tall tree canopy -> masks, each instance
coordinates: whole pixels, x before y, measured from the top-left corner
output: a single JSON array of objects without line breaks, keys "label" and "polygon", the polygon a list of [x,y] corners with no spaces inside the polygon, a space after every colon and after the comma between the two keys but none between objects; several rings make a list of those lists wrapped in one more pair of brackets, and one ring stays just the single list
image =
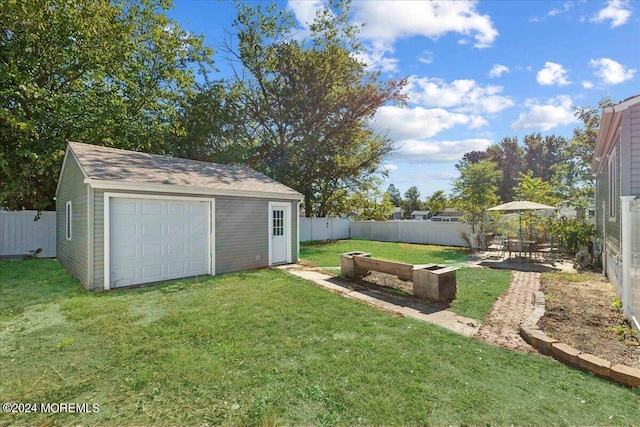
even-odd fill
[{"label": "tall tree canopy", "polygon": [[235,86],[239,94],[237,106],[246,116],[238,135],[247,164],[301,192],[305,197],[305,213],[322,215],[328,212],[326,206],[336,191],[343,189],[354,190],[369,183],[378,170],[382,160],[393,148],[391,139],[375,132],[368,124],[378,108],[386,104],[402,102],[404,97],[400,92],[406,81],[382,81],[379,73],[371,71],[356,55],[361,49],[357,36],[357,28],[347,24],[349,2],[339,2],[319,11],[312,25],[309,40],[294,38],[294,27],[292,15],[279,9],[275,3],[265,8],[260,4],[239,4],[235,24],[237,46],[227,48],[236,72]]},{"label": "tall tree canopy", "polygon": [[212,66],[212,51],[204,47],[202,38],[187,33],[163,13],[172,4],[166,0],[114,1],[91,0],[4,0],[0,9],[0,139],[2,143],[0,154],[0,200],[2,207],[12,209],[30,208],[43,210],[52,208],[56,185],[66,142],[70,140],[157,153],[172,153],[171,141],[173,136],[184,133],[179,121],[179,113],[183,100],[194,91],[194,63],[203,68]]},{"label": "tall tree canopy", "polygon": [[389,198],[391,202],[394,206],[401,206],[402,202],[402,196],[399,189],[398,190],[392,182],[388,187],[387,191],[386,192],[389,196]]},{"label": "tall tree canopy", "polygon": [[470,163],[460,169],[460,177],[454,180],[453,187],[453,198],[456,204],[465,214],[472,226],[472,233],[483,232],[485,220],[488,216],[487,209],[495,205],[499,202],[498,189],[498,183],[502,175],[500,171],[496,168],[496,163],[488,160],[484,160],[477,163]]},{"label": "tall tree canopy", "polygon": [[433,214],[444,211],[447,206],[448,200],[443,190],[439,190],[434,192],[431,196],[427,198],[425,205],[427,210],[429,210]]}]

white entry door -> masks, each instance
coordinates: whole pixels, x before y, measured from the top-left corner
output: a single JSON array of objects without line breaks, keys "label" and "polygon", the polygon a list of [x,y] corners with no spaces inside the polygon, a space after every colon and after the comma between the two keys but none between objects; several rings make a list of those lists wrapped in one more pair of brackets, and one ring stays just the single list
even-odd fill
[{"label": "white entry door", "polygon": [[291,221],[290,204],[285,203],[269,202],[269,265],[291,262],[291,246],[290,225]]},{"label": "white entry door", "polygon": [[211,274],[211,202],[199,201],[114,197],[109,200],[109,288],[133,285],[207,274]]}]

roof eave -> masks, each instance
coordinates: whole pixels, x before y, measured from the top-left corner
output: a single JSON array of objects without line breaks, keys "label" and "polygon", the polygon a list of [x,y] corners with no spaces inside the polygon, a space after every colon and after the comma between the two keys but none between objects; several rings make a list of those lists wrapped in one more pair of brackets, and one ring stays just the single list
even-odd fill
[{"label": "roof eave", "polygon": [[88,179],[88,175],[77,158],[71,146],[71,142],[68,142],[59,175],[55,193],[56,197],[57,197],[59,190],[63,172],[68,160],[71,156],[76,163],[76,164],[82,173],[85,179]]},{"label": "roof eave", "polygon": [[107,180],[99,180],[87,178],[83,182],[95,189],[130,191],[142,191],[162,193],[169,193],[194,194],[220,196],[239,196],[272,199],[303,200],[304,196],[300,193],[296,192],[271,192],[233,189],[233,190],[202,187],[186,186],[167,184],[156,184]]}]

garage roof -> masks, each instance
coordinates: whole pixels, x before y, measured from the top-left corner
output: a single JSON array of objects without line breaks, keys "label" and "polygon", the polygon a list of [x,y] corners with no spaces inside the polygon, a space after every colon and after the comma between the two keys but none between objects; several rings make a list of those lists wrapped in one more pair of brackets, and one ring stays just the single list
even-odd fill
[{"label": "garage roof", "polygon": [[70,150],[77,161],[85,176],[85,183],[97,188],[130,189],[157,191],[164,191],[213,194],[234,194],[243,193],[248,196],[277,196],[281,198],[302,199],[302,194],[248,167],[232,166],[144,153],[74,142],[69,142],[67,156]]}]

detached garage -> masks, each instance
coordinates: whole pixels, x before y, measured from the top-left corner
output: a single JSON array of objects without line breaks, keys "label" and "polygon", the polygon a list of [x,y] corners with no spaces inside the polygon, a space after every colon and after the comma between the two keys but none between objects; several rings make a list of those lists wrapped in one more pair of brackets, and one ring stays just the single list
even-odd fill
[{"label": "detached garage", "polygon": [[301,194],[251,169],[168,157],[71,142],[67,148],[56,192],[57,218],[57,260],[89,290],[104,290],[201,275],[211,275],[295,262],[299,254],[298,223]]}]

